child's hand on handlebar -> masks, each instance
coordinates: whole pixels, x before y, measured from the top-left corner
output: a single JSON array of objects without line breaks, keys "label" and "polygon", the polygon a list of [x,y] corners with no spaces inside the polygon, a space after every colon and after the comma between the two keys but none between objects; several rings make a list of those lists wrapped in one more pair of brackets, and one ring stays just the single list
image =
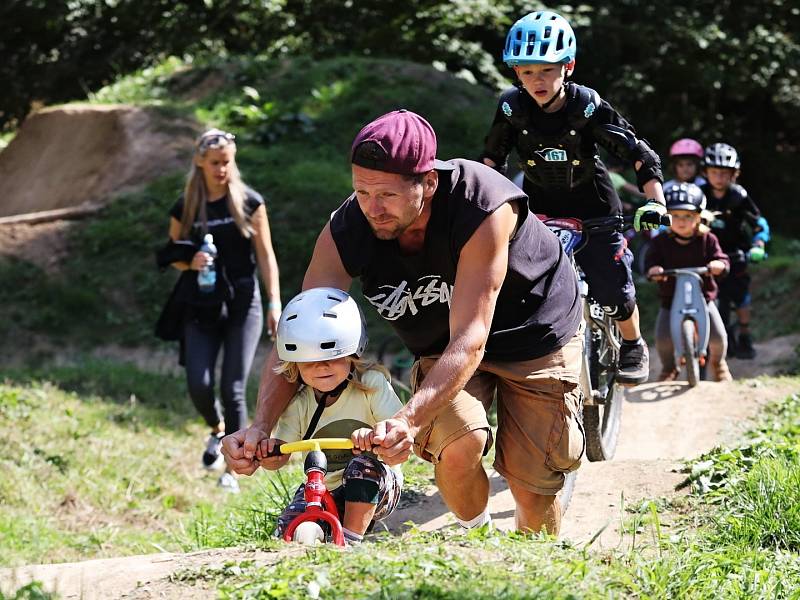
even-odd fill
[{"label": "child's hand on handlebar", "polygon": [[361,428],[354,431],[350,436],[354,446],[352,450],[354,454],[359,454],[363,452],[372,450],[374,434],[374,430],[369,428]]},{"label": "child's hand on handlebar", "polygon": [[257,450],[256,457],[262,467],[268,470],[277,470],[284,466],[290,458],[290,454],[280,454],[280,446],[284,443],[281,439],[269,438],[261,441]]},{"label": "child's hand on handlebar", "polygon": [[662,281],[666,279],[662,274],[664,271],[663,266],[655,265],[650,268],[647,273],[647,278],[654,281]]},{"label": "child's hand on handlebar", "polygon": [[717,276],[723,274],[727,270],[727,266],[723,261],[717,260],[713,260],[708,263],[707,267],[712,275]]}]

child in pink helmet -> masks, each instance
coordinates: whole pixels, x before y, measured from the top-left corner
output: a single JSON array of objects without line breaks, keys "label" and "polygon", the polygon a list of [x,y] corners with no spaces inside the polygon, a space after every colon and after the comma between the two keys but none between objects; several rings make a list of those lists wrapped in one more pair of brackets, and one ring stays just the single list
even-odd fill
[{"label": "child in pink helmet", "polygon": [[669,164],[674,178],[664,183],[664,188],[671,184],[690,183],[700,186],[707,182],[700,174],[700,169],[704,154],[704,148],[698,141],[690,138],[682,138],[673,143],[669,151]]}]

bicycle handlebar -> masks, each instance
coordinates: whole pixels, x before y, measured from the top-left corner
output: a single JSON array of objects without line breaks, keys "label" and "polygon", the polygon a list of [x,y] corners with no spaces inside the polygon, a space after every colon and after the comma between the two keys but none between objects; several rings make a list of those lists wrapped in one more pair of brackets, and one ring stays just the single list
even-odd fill
[{"label": "bicycle handlebar", "polygon": [[281,444],[279,447],[275,448],[265,456],[265,458],[278,456],[305,451],[318,451],[326,449],[351,449],[355,446],[350,438],[318,438],[314,439],[303,440]]},{"label": "bicycle handlebar", "polygon": [[668,269],[665,270],[659,275],[664,276],[673,276],[678,275],[684,273],[691,273],[695,274],[702,275],[709,273],[708,267],[691,267]]},{"label": "bicycle handlebar", "polygon": [[[633,227],[634,215],[614,215],[616,216],[594,218],[582,220],[583,230],[590,233],[595,233],[615,231],[622,231]],[[660,224],[664,226],[670,226],[672,222],[672,217],[668,213],[660,216]]]},{"label": "bicycle handlebar", "polygon": [[663,270],[661,273],[646,276],[648,280],[654,280],[658,278],[669,277],[674,277],[681,274],[692,274],[700,276],[710,273],[709,268],[704,266],[702,267],[691,267],[668,269]]}]

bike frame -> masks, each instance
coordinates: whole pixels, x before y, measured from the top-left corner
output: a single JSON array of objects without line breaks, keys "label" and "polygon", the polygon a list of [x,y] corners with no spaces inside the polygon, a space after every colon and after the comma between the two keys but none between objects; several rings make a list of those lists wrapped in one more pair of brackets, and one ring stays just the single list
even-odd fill
[{"label": "bike frame", "polygon": [[[609,366],[616,361],[620,350],[620,345],[614,334],[616,326],[613,320],[609,318],[601,305],[589,296],[588,284],[585,275],[575,259],[575,254],[581,250],[588,241],[588,236],[584,232],[584,225],[581,220],[572,218],[549,218],[539,215],[544,224],[557,236],[575,271],[583,307],[583,318],[586,328],[586,334],[590,336],[592,327],[600,329],[604,335],[604,340],[608,345],[612,355],[610,359],[606,356],[599,357],[600,361]],[[597,382],[592,380],[592,376],[589,356],[584,348],[583,359],[583,367],[580,374],[581,385],[584,390],[584,405],[589,406],[596,404],[598,400],[595,396]],[[611,223],[617,222],[612,218]]]},{"label": "bike frame", "polygon": [[708,307],[703,295],[701,273],[708,271],[704,268],[697,269],[666,269],[662,275],[675,277],[675,289],[670,314],[670,332],[673,342],[676,364],[679,365],[684,352],[681,330],[683,322],[688,319],[694,322],[697,334],[697,348],[698,356],[704,361],[707,354],[710,333]]},{"label": "bike frame", "polygon": [[283,535],[284,541],[291,542],[295,531],[301,523],[309,521],[323,521],[331,527],[331,538],[334,544],[341,546],[345,545],[343,531],[335,501],[332,495],[325,486],[324,477],[327,472],[327,462],[321,449],[353,449],[352,440],[345,438],[318,438],[282,444],[277,452],[273,451],[270,456],[296,452],[309,451],[304,467],[306,478],[304,493],[306,508],[304,512],[296,516],[288,525]]}]

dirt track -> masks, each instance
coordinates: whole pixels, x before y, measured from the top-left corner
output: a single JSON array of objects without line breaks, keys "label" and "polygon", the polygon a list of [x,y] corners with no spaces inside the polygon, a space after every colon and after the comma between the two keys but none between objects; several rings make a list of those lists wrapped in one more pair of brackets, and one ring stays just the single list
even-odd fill
[{"label": "dirt track", "polygon": [[107,202],[110,197],[141,186],[143,182],[177,169],[187,168],[187,150],[191,148],[198,125],[184,120],[165,117],[153,110],[121,105],[90,105],[73,104],[41,110],[28,117],[10,143],[0,154],[0,175],[6,187],[0,206],[0,217],[75,206],[88,202]]},{"label": "dirt track", "polygon": [[[789,381],[767,386],[756,380],[741,380],[755,374],[776,372],[800,341],[800,335],[778,338],[757,346],[760,356],[754,361],[732,361],[731,369],[740,380],[724,384],[704,383],[691,390],[685,383],[647,384],[630,391],[624,408],[621,438],[615,459],[606,463],[588,463],[581,467],[573,500],[563,524],[562,536],[583,544],[604,527],[604,531],[594,543],[594,547],[615,547],[624,542],[618,530],[624,505],[634,504],[641,499],[672,495],[676,484],[685,477],[676,471],[684,459],[696,456],[719,443],[733,441],[764,402],[798,391]],[[96,560],[77,563],[26,567],[15,570],[0,570],[0,584],[7,588],[36,578],[58,590],[64,598],[214,598],[213,590],[170,581],[169,576],[177,571],[221,564],[226,561],[248,558],[266,564],[299,550],[288,548],[280,552],[246,553],[236,549],[206,551],[186,555],[164,554]],[[432,489],[420,502],[392,515],[387,525],[395,532],[401,532],[411,520],[424,530],[436,530],[454,521]],[[502,529],[513,529],[513,501],[501,478],[493,475],[490,505],[496,525]]]}]

